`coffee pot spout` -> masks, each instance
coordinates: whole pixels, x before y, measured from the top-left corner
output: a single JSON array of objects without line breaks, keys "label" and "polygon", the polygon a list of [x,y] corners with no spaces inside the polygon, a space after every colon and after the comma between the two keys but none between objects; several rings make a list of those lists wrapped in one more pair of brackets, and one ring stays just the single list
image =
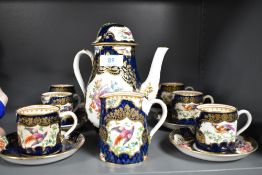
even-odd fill
[{"label": "coffee pot spout", "polygon": [[158,89],[160,78],[161,69],[163,60],[166,53],[168,49],[167,47],[158,47],[155,53],[151,66],[148,76],[144,83],[142,85],[140,91],[141,93],[145,94],[145,95],[149,100],[154,99],[155,99],[158,91]]}]

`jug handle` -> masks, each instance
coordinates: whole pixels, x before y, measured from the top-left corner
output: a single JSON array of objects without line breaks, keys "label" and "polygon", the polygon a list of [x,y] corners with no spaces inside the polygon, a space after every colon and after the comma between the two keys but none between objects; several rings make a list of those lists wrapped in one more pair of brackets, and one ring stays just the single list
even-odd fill
[{"label": "jug handle", "polygon": [[167,107],[166,105],[162,100],[158,99],[153,99],[148,102],[152,103],[150,105],[152,106],[154,104],[159,104],[161,106],[162,110],[162,114],[158,122],[155,126],[150,132],[149,137],[150,142],[153,136],[156,132],[162,125],[165,121],[167,116]]},{"label": "jug handle", "polygon": [[94,57],[93,53],[88,50],[82,50],[78,52],[75,56],[73,64],[74,73],[79,84],[82,91],[84,95],[85,98],[86,94],[86,87],[84,81],[80,72],[79,65],[79,63],[81,55],[85,54],[89,56],[91,60],[93,66],[93,63]]}]

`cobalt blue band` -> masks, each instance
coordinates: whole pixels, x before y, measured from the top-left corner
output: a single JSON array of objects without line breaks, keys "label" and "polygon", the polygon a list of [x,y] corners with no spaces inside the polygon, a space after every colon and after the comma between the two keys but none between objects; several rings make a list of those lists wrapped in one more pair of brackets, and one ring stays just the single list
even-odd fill
[{"label": "cobalt blue band", "polygon": [[196,140],[195,143],[198,148],[206,151],[218,153],[234,153],[235,151],[235,142],[226,143],[224,142],[219,144],[215,143],[209,145],[202,143],[201,143]]},{"label": "cobalt blue band", "polygon": [[18,152],[22,154],[37,156],[47,155],[58,152],[62,149],[62,145],[61,143],[57,143],[55,146],[51,147],[49,146],[43,149],[43,148],[39,146],[40,147],[33,148],[35,149],[29,148],[23,149],[22,147],[18,147]]}]

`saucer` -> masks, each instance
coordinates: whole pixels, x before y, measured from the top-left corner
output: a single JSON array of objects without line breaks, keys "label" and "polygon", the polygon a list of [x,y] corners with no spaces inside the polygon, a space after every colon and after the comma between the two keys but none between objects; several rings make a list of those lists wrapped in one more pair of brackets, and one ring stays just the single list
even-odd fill
[{"label": "saucer", "polygon": [[258,146],[257,142],[253,139],[249,137],[238,136],[236,142],[236,152],[232,153],[214,153],[201,150],[195,146],[194,141],[194,137],[180,129],[179,129],[172,131],[169,135],[169,139],[172,144],[180,151],[185,154],[199,159],[210,161],[224,162],[228,161],[232,161],[242,159],[246,157],[257,150]]},{"label": "saucer", "polygon": [[85,137],[80,133],[76,132],[72,132],[69,138],[63,140],[62,145],[62,149],[60,152],[49,155],[39,156],[31,156],[18,153],[17,150],[18,145],[17,138],[17,133],[12,133],[7,135],[6,137],[8,141],[8,146],[7,144],[6,149],[0,152],[0,157],[7,161],[15,164],[26,165],[38,165],[47,164],[62,160],[69,157],[75,153],[83,145],[85,141]]}]

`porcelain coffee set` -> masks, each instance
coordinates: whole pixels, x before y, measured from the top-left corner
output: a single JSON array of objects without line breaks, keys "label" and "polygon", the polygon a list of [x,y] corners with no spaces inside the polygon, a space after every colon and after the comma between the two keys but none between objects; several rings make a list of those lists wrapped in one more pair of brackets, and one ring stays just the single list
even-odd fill
[{"label": "porcelain coffee set", "polygon": [[[191,87],[186,87],[181,83],[163,83],[159,85],[161,67],[164,56],[168,49],[163,47],[158,48],[154,56],[149,74],[145,82],[141,83],[136,66],[135,49],[137,45],[129,28],[121,24],[107,23],[100,28],[96,39],[93,43],[94,47],[94,54],[87,50],[81,50],[76,54],[73,64],[74,72],[85,98],[85,109],[88,118],[99,131],[99,139],[100,157],[102,161],[118,164],[130,164],[142,162],[147,159],[149,146],[152,138],[158,129],[163,125],[174,130],[169,135],[170,140],[178,150],[188,155],[205,160],[221,161],[236,160],[244,157],[257,150],[257,143],[252,139],[239,136],[251,123],[251,114],[245,110],[237,111],[236,107],[220,104],[215,104],[212,96],[196,91]],[[19,164],[34,165],[54,162],[66,158],[73,154],[85,143],[84,135],[75,131],[78,123],[78,119],[74,112],[81,106],[81,102],[72,85],[50,85],[50,91],[41,95],[42,105],[32,105],[17,109],[17,132],[6,136],[7,145],[3,147],[0,156],[8,161]],[[87,89],[80,73],[79,66],[80,58],[83,54],[89,56],[93,66]],[[150,109],[156,114],[157,124],[149,131],[147,120]],[[247,115],[247,123],[237,132],[237,120],[241,114]],[[203,104],[208,98],[211,104]]]}]

